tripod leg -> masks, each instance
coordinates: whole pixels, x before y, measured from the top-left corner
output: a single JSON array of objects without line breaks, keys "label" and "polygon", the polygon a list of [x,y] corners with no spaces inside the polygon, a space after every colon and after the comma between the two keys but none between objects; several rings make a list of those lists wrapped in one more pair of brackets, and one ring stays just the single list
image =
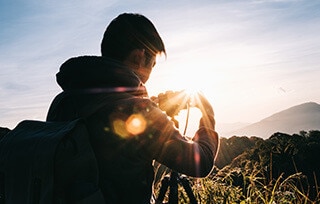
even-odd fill
[{"label": "tripod leg", "polygon": [[163,201],[166,193],[169,186],[170,181],[170,177],[169,176],[165,176],[161,182],[161,187],[159,192],[158,199],[157,198],[156,203],[161,204]]},{"label": "tripod leg", "polygon": [[169,200],[169,204],[178,204],[178,173],[176,172],[171,172],[170,183],[170,187]]},{"label": "tripod leg", "polygon": [[180,177],[180,181],[186,192],[190,200],[190,203],[193,204],[197,204],[197,201],[194,195],[188,179],[186,177],[182,176]]}]

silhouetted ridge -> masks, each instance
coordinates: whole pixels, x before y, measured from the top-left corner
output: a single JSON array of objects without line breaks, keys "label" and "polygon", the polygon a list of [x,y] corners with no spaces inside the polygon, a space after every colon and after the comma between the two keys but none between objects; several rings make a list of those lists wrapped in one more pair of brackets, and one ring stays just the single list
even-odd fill
[{"label": "silhouetted ridge", "polygon": [[266,119],[261,120],[261,122],[264,121],[273,120],[286,119],[290,117],[295,117],[299,116],[306,115],[308,116],[309,114],[313,115],[314,114],[319,114],[320,112],[320,105],[314,102],[309,102],[305,103],[295,106],[274,114],[269,117],[265,118]]},{"label": "silhouetted ridge", "polygon": [[280,132],[290,134],[298,133],[301,131],[320,130],[320,105],[314,102],[308,102],[295,106],[274,114],[258,122],[237,130],[232,132],[229,136],[234,135],[256,136],[261,137],[265,139],[270,137],[273,133]]}]

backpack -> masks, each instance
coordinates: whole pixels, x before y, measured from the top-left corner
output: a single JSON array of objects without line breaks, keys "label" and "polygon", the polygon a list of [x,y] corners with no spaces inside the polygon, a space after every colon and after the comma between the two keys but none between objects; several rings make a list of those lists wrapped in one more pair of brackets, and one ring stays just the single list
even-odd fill
[{"label": "backpack", "polygon": [[31,120],[25,120],[21,122],[12,130],[0,139],[0,204],[84,204],[100,204],[105,203],[103,196],[98,186],[98,168],[96,159],[89,140],[89,136],[84,119],[78,119],[70,122],[47,122]]}]

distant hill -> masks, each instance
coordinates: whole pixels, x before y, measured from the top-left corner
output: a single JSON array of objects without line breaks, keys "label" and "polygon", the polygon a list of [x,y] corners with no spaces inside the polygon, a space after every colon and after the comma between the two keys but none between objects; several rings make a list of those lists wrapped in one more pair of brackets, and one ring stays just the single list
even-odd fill
[{"label": "distant hill", "polygon": [[228,137],[234,136],[231,134],[235,131],[250,125],[253,123],[245,123],[241,122],[231,123],[221,123],[217,122],[216,126],[216,130],[219,134],[220,136],[224,137]]},{"label": "distant hill", "polygon": [[298,133],[303,130],[305,131],[314,130],[320,130],[320,105],[314,102],[305,103],[290,108],[274,114],[258,122],[230,132],[225,136],[231,136],[235,135],[240,136],[255,136],[260,137],[266,139],[270,137],[273,133],[280,132],[290,134]]}]

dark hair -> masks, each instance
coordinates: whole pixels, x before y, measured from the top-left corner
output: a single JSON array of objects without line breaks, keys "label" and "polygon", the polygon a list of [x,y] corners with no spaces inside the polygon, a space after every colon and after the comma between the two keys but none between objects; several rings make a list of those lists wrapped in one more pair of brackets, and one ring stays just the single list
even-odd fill
[{"label": "dark hair", "polygon": [[137,49],[145,49],[148,54],[155,55],[159,53],[166,53],[165,50],[164,44],[160,36],[152,22],[144,16],[139,14],[127,13],[123,13],[114,19],[107,27],[102,40],[101,45],[101,50],[102,56],[109,57],[118,60],[123,61],[129,54],[132,50]]}]

